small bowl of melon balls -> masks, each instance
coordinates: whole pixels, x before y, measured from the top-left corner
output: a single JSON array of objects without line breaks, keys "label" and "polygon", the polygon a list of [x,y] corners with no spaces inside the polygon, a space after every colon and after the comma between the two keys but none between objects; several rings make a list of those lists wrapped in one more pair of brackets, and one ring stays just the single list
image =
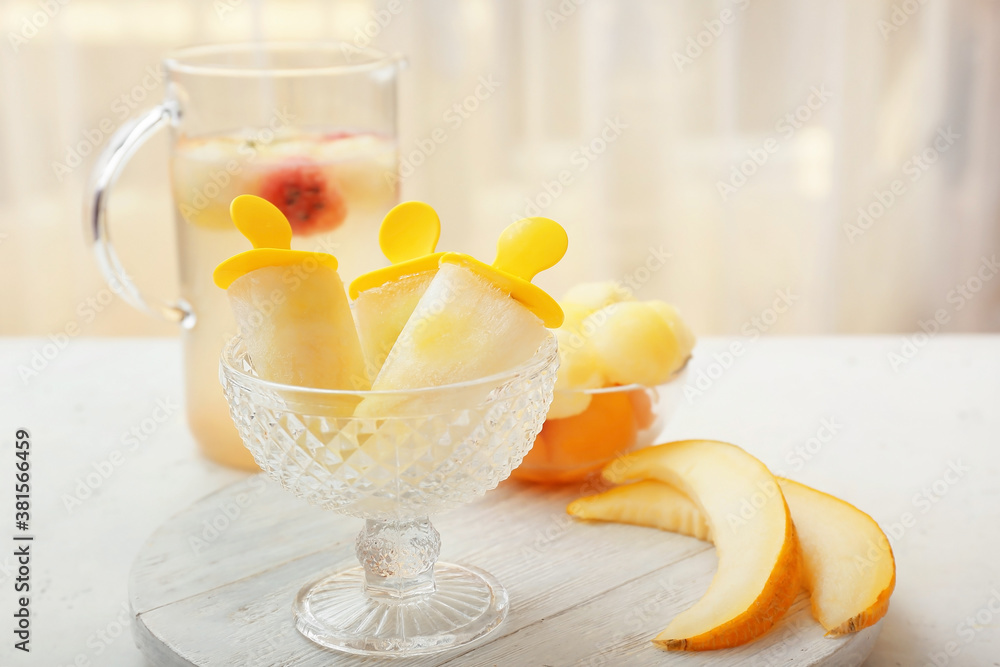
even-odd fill
[{"label": "small bowl of melon balls", "polygon": [[558,342],[560,361],[553,400],[541,431],[531,449],[511,477],[525,481],[558,484],[582,480],[621,454],[653,444],[682,398],[683,375],[696,339],[674,306],[660,301],[638,301],[628,289],[616,282],[583,283],[569,290],[559,302],[566,316],[562,327],[553,330]]}]

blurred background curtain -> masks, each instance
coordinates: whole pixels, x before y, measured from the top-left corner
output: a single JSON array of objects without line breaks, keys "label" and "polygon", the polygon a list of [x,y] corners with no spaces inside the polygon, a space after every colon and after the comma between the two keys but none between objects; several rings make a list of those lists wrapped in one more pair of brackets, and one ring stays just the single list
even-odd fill
[{"label": "blurred background curtain", "polygon": [[[676,302],[700,334],[888,332],[911,331],[944,308],[950,332],[1000,330],[1000,283],[983,264],[998,248],[1000,4],[989,0],[520,0],[4,0],[0,9],[3,41],[0,65],[0,334],[49,334],[77,319],[86,335],[170,334],[172,327],[149,320],[107,296],[85,243],[80,218],[83,187],[97,148],[67,173],[56,166],[80,143],[103,146],[107,129],[158,100],[163,88],[142,83],[166,50],[193,43],[255,39],[342,39],[408,55],[402,99],[400,152],[404,165],[403,196],[431,201],[444,219],[442,247],[467,249],[489,259],[499,231],[514,218],[536,213],[564,222],[572,235],[571,253],[542,283],[557,292],[580,280],[623,278],[640,286],[639,295]],[[120,253],[140,286],[164,297],[174,292],[173,223],[169,197],[166,137],[143,149],[119,184],[110,214]],[[492,90],[470,110],[455,111],[483,82]],[[768,318],[768,309],[781,297],[792,302],[786,313]],[[435,127],[445,129],[445,142],[427,144]],[[952,291],[967,283],[967,300]]]}]

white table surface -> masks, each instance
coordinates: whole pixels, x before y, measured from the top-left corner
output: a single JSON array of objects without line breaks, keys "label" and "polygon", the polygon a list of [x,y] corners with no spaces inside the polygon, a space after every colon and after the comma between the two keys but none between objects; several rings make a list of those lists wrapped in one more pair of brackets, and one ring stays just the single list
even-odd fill
[{"label": "white table surface", "polygon": [[[726,440],[747,448],[775,470],[845,498],[871,514],[893,537],[898,569],[897,587],[883,631],[868,666],[1000,665],[1000,336],[941,336],[921,347],[911,361],[894,370],[886,355],[902,350],[902,337],[768,338],[742,341],[745,351],[701,395],[683,405],[663,436],[667,439],[698,437]],[[16,373],[45,339],[1,339],[0,364],[5,373],[0,394],[0,516],[6,517],[0,537],[8,546],[13,532],[13,433],[24,426],[33,434],[33,637],[29,656],[13,650],[10,629],[14,600],[10,548],[0,545],[0,619],[0,665],[110,665],[122,667],[145,664],[127,631],[127,573],[140,546],[158,525],[197,499],[244,476],[198,458],[180,409],[133,451],[122,443],[123,435],[152,415],[158,400],[181,404],[180,348],[177,340],[72,340],[39,375],[24,383]],[[92,496],[70,511],[64,503],[78,482],[119,449],[123,459]],[[688,382],[720,363],[715,359],[734,339],[700,340]],[[803,449],[825,424],[834,423],[836,433],[810,452]]]}]

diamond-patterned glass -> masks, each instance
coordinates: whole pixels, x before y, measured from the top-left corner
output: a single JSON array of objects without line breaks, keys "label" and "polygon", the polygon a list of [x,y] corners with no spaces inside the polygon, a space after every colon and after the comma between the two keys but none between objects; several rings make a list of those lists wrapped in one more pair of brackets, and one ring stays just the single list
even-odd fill
[{"label": "diamond-patterned glass", "polygon": [[554,340],[548,339],[529,364],[487,383],[471,383],[466,389],[444,388],[409,393],[406,416],[375,418],[352,416],[353,408],[366,394],[285,388],[255,379],[252,363],[238,340],[228,346],[220,376],[233,418],[243,440],[260,467],[289,491],[323,508],[358,517],[382,520],[399,520],[431,515],[467,502],[495,487],[520,463],[541,428],[551,398],[558,363]]}]

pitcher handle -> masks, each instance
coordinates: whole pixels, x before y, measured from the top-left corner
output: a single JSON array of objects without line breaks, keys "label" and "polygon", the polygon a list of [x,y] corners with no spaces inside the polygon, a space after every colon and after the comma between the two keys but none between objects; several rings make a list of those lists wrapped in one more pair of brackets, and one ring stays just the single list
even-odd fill
[{"label": "pitcher handle", "polygon": [[144,296],[129,277],[118,257],[110,238],[106,209],[110,192],[128,161],[141,146],[158,130],[170,124],[175,115],[175,107],[168,102],[156,106],[140,116],[129,121],[114,134],[98,159],[93,171],[86,196],[84,217],[88,225],[92,244],[101,272],[111,288],[117,292],[127,303],[136,309],[188,328],[195,324],[195,316],[190,306],[182,298],[172,303]]}]

